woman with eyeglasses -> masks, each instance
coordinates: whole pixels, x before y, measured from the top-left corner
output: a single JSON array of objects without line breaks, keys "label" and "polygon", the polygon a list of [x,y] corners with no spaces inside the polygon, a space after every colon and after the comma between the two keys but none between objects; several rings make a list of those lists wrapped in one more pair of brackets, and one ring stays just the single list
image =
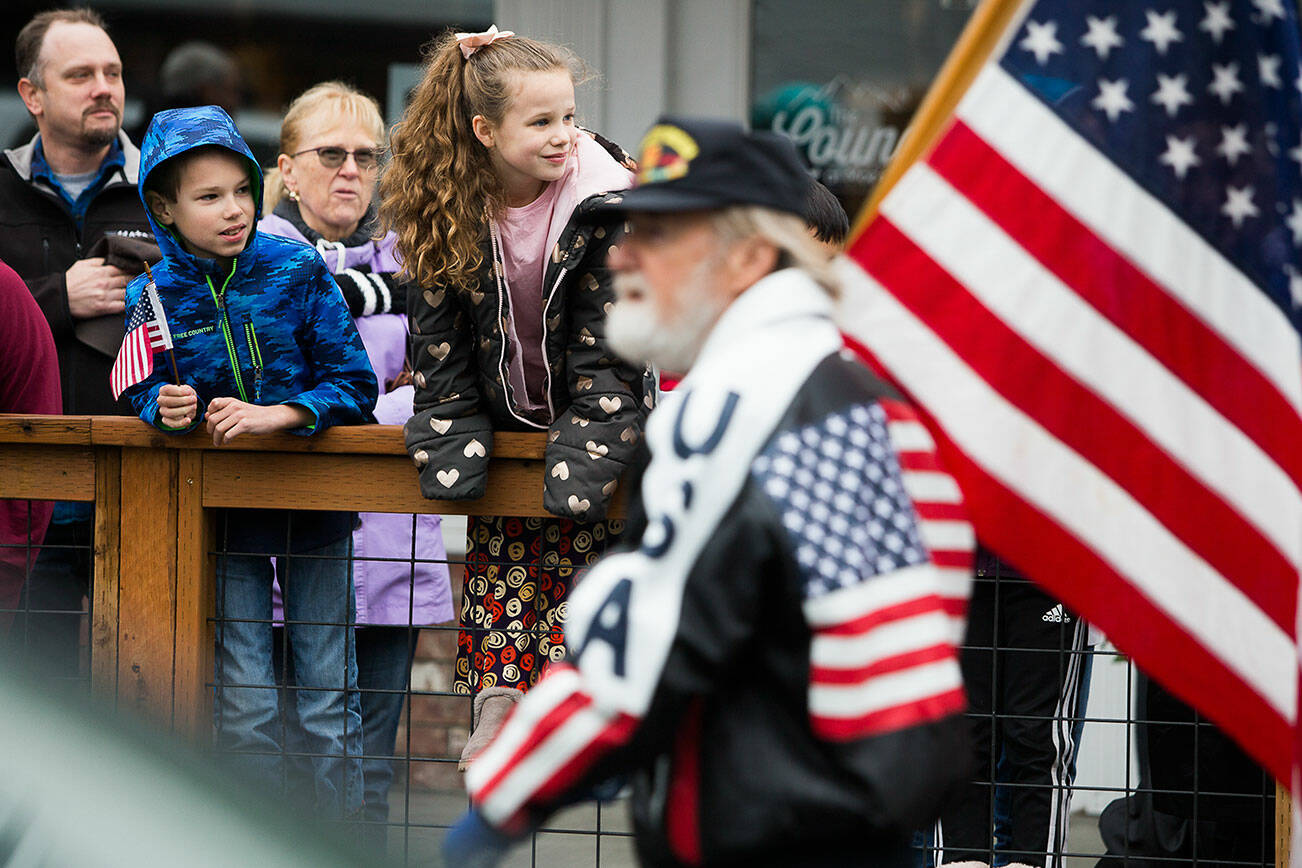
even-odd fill
[{"label": "woman with eyeglasses", "polygon": [[[277,168],[267,171],[263,214],[258,230],[313,244],[333,274],[352,312],[381,388],[374,415],[382,424],[402,424],[412,415],[413,391],[405,366],[407,332],[404,285],[396,280],[395,233],[376,239],[374,196],[385,129],[378,105],[372,98],[338,82],[325,82],[309,89],[292,102],[282,123]],[[387,836],[388,794],[393,775],[392,757],[419,627],[449,621],[453,616],[445,551],[438,516],[363,513],[353,536],[353,575],[356,603],[356,651],[363,723],[366,839],[381,849]],[[294,683],[286,663],[286,684]]]},{"label": "woman with eyeglasses", "polygon": [[373,202],[385,125],[374,100],[341,82],[323,82],[307,90],[292,102],[282,122],[277,166],[266,173],[263,214],[258,230],[305,241],[316,247],[335,276],[354,318],[380,313],[405,313],[405,285],[397,280],[396,237],[392,232],[378,240],[373,239],[375,212]]}]

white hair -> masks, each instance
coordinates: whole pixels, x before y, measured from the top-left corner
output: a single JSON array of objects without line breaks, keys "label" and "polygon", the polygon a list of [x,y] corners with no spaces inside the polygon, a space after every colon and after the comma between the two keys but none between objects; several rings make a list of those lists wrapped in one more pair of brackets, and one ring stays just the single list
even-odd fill
[{"label": "white hair", "polygon": [[774,245],[779,251],[778,268],[793,267],[803,270],[833,297],[839,296],[839,284],[825,249],[812,237],[804,220],[795,215],[756,205],[735,205],[710,213],[710,222],[721,243],[725,245],[753,237],[758,237]]},{"label": "white hair", "polygon": [[[649,362],[664,370],[679,374],[686,373],[693,365],[708,336],[731,300],[711,290],[715,271],[721,262],[723,248],[721,244],[712,255],[697,263],[680,287],[680,298],[692,300],[666,321],[660,318],[651,299],[651,289],[640,273],[617,273],[614,277],[617,299],[608,312],[605,324],[606,342],[618,355],[635,364]],[[636,302],[627,298],[631,290],[638,290],[642,300]]]}]

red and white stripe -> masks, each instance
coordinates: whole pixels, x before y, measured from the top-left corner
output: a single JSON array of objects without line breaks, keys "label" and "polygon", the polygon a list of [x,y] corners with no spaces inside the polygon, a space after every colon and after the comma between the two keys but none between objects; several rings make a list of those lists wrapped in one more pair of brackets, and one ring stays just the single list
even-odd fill
[{"label": "red and white stripe", "polygon": [[964,633],[966,607],[970,597],[975,540],[956,481],[941,468],[933,440],[913,409],[898,401],[881,400],[890,436],[900,461],[904,483],[915,505],[920,533],[932,562],[873,578],[855,586],[806,601],[803,610],[812,630],[809,708],[814,733],[829,740],[850,740],[932,721],[960,711],[965,703],[957,650]]},{"label": "red and white stripe", "polygon": [[142,324],[132,329],[125,337],[110,374],[110,387],[116,401],[125,389],[143,380],[153,372],[153,350],[171,350],[173,343],[163,307],[152,279],[147,285],[138,304],[145,304],[150,315]]},{"label": "red and white stripe", "polygon": [[150,321],[146,326],[150,347],[155,350],[160,349],[168,349],[172,345],[165,340],[165,332],[158,322],[154,321]]},{"label": "red and white stripe", "polygon": [[601,710],[583,688],[583,680],[572,664],[551,664],[547,673],[529,693],[529,702],[517,705],[491,747],[467,770],[466,785],[487,817],[504,818],[497,824],[509,829],[520,825],[519,810],[528,802],[546,802],[563,794],[598,758],[632,737],[638,718],[625,713]]},{"label": "red and white stripe", "polygon": [[804,613],[812,629],[809,713],[814,734],[829,740],[848,741],[928,722],[961,711],[965,703],[955,637],[962,629],[962,618],[947,614],[939,592],[939,573],[930,563],[906,568],[804,602]]},{"label": "red and white stripe", "polygon": [[1302,549],[1302,357],[1297,333],[1261,291],[1171,212],[1119,170],[993,63],[981,72],[926,161],[913,166],[883,202],[879,215],[852,244],[841,323],[875,361],[923,408],[982,539],[1110,635],[1141,666],[1215,720],[1281,779],[1288,779],[1298,684],[1297,598]]},{"label": "red and white stripe", "polygon": [[916,411],[908,405],[898,401],[886,399],[879,402],[888,419],[888,432],[898,456],[905,486],[913,503],[922,539],[937,575],[938,591],[945,613],[952,618],[955,629],[954,641],[957,646],[963,642],[967,606],[971,596],[976,540],[957,482],[941,465],[935,442]]},{"label": "red and white stripe", "polygon": [[149,323],[145,323],[132,330],[125,337],[110,374],[110,384],[112,393],[115,400],[129,387],[145,379],[153,370],[153,344],[149,331]]}]

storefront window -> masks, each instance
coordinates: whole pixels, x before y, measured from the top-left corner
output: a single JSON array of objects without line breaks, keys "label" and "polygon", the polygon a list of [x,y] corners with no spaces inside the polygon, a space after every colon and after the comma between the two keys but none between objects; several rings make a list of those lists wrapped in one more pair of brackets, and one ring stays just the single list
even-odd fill
[{"label": "storefront window", "polygon": [[864,203],[892,154],[903,131],[971,13],[974,0],[821,0],[816,6],[803,0],[755,0],[753,12],[752,125],[758,129],[771,129],[791,137],[817,177],[835,193],[853,218]]}]

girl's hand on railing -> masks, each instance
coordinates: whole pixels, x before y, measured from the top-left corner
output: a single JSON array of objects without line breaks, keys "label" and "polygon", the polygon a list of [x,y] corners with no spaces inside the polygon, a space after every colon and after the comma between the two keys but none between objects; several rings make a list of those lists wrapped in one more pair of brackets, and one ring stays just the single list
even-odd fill
[{"label": "girl's hand on railing", "polygon": [[188,385],[168,385],[161,386],[157,400],[159,416],[162,423],[170,428],[187,428],[194,422],[198,407],[198,397],[194,389]]},{"label": "girl's hand on railing", "polygon": [[316,417],[305,408],[297,405],[284,404],[268,406],[251,404],[229,397],[218,397],[211,400],[205,417],[207,430],[213,437],[214,445],[221,446],[242,434],[262,434],[312,425]]}]

